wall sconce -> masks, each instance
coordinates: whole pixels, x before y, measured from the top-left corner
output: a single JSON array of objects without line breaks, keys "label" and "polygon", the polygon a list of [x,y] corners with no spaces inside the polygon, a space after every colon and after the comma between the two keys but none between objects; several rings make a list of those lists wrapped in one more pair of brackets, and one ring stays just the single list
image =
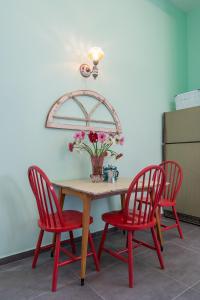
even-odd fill
[{"label": "wall sconce", "polygon": [[101,48],[97,47],[94,47],[90,49],[88,53],[88,58],[92,60],[93,61],[93,65],[92,69],[88,64],[82,64],[80,67],[80,72],[82,76],[87,78],[88,77],[92,74],[94,79],[96,79],[98,75],[98,70],[97,65],[102,58],[104,57],[104,53]]}]

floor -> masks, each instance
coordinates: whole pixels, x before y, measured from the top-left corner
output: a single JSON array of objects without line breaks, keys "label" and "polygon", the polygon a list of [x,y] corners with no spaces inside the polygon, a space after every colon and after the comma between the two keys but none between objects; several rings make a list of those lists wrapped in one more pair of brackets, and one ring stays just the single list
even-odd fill
[{"label": "floor", "polygon": [[[154,251],[143,248],[142,247],[135,249],[134,260],[135,285],[133,289],[128,288],[128,277],[127,266],[106,254],[102,255],[101,270],[98,274],[94,269],[92,258],[88,258],[87,271],[87,276],[85,286],[80,286],[79,276],[80,262],[75,263],[59,269],[58,289],[56,293],[50,292],[52,271],[52,259],[49,254],[49,252],[45,252],[40,255],[37,268],[34,270],[31,269],[31,257],[12,263],[0,266],[0,300],[30,300],[34,299],[41,300],[54,300],[75,299],[88,300],[114,299],[155,300],[159,299],[180,300],[200,300],[200,227],[182,222],[182,227],[184,235],[184,240],[180,239],[175,229],[164,233],[164,239],[165,241],[163,254],[166,268],[161,270],[156,256]],[[125,237],[121,231],[116,232],[110,232],[107,241],[107,246],[120,248],[125,244]],[[147,240],[151,239],[150,233],[147,232],[138,234],[138,238],[142,238]],[[99,243],[99,238],[97,236],[94,241],[97,247]],[[77,248],[80,252],[80,244],[77,242]],[[166,219],[166,223],[171,223],[171,219]]]}]

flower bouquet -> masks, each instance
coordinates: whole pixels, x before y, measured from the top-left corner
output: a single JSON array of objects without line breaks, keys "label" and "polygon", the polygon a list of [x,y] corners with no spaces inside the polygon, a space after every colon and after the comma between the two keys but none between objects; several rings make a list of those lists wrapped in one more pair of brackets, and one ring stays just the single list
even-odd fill
[{"label": "flower bouquet", "polygon": [[118,159],[124,155],[122,153],[118,153],[110,148],[115,144],[124,145],[124,137],[117,134],[108,134],[104,132],[96,132],[90,131],[87,135],[84,131],[80,131],[75,133],[73,137],[74,141],[69,143],[68,147],[70,152],[77,151],[83,151],[87,152],[90,156],[92,165],[92,171],[91,178],[93,182],[99,182],[103,181],[103,176],[102,172],[104,159],[107,155]]}]

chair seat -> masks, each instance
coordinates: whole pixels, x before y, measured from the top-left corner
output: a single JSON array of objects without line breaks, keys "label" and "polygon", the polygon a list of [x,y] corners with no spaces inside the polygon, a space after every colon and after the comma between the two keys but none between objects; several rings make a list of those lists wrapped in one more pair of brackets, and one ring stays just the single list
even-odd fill
[{"label": "chair seat", "polygon": [[[59,219],[57,213],[55,214],[54,215],[56,222],[57,226],[55,228],[55,225],[53,221],[53,217],[54,216],[50,215],[50,222],[51,226],[48,226],[42,223],[41,220],[38,220],[38,224],[40,228],[46,231],[53,232],[63,232],[70,231],[75,229],[82,228],[82,212],[77,211],[73,210],[64,210],[62,213],[64,224],[63,226],[60,226]],[[93,221],[93,219],[91,216],[90,219],[90,225]]]},{"label": "chair seat", "polygon": [[171,207],[176,205],[176,202],[175,201],[171,201],[168,199],[161,199],[159,203],[159,206],[164,207]]},{"label": "chair seat", "polygon": [[[156,219],[154,218],[152,222],[142,224],[137,225],[138,220],[138,216],[136,213],[134,221],[135,223],[136,224],[132,224],[132,217],[130,214],[130,222],[129,220],[125,221],[124,214],[122,210],[118,211],[114,211],[105,213],[102,215],[102,220],[107,223],[113,226],[126,230],[142,230],[146,228],[149,228],[155,225],[156,223]],[[142,220],[143,216],[141,216],[141,223],[142,223]]]}]

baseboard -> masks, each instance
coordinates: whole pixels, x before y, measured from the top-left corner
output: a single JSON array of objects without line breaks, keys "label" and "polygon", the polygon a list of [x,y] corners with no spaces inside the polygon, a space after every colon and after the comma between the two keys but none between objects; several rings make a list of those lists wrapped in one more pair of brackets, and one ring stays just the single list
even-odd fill
[{"label": "baseboard", "polygon": [[16,254],[2,258],[0,260],[0,265],[8,264],[8,263],[16,261],[32,256],[34,252],[34,249],[30,250]]},{"label": "baseboard", "polygon": [[[189,223],[200,226],[200,217],[193,216],[181,213],[177,213],[179,218],[179,220],[184,222]],[[164,210],[164,216],[168,218],[174,219],[174,215],[173,215],[172,211],[166,210]]]},{"label": "baseboard", "polygon": [[[12,255],[2,258],[0,258],[0,265],[3,265],[20,260],[33,256],[34,252],[34,249],[32,249],[27,251],[26,251]],[[102,234],[103,230],[99,231],[92,233],[92,235],[94,239],[100,237]],[[51,249],[51,244],[47,245],[46,244],[42,250],[43,251],[48,251],[50,247]],[[117,228],[113,227],[107,230],[110,232],[113,232],[118,230]],[[77,237],[74,239],[76,243],[80,242],[81,240],[81,236],[79,237]],[[65,242],[66,241],[62,242],[65,243]]]}]

